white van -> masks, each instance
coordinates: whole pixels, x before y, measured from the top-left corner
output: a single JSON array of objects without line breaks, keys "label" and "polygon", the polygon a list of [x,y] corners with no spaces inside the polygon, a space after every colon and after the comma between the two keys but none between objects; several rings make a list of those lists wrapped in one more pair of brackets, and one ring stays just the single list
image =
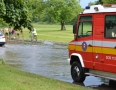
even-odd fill
[{"label": "white van", "polygon": [[5,45],[6,41],[5,37],[2,31],[0,31],[0,46],[1,46]]}]

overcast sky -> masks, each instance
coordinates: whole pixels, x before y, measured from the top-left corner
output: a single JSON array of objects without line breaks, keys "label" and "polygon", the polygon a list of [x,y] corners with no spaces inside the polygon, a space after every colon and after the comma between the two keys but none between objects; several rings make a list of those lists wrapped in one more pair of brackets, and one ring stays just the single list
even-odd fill
[{"label": "overcast sky", "polygon": [[80,0],[80,4],[84,9],[88,4],[89,2],[93,2],[97,0]]}]

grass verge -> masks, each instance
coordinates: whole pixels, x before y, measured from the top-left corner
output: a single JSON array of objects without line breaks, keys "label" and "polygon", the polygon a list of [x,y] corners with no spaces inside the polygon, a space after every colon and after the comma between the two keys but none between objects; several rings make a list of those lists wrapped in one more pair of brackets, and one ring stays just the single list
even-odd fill
[{"label": "grass verge", "polygon": [[22,71],[7,65],[0,65],[0,90],[91,90],[88,88],[84,88],[84,87],[72,84],[60,81],[49,78],[48,78],[41,76],[37,75]]},{"label": "grass verge", "polygon": [[[41,25],[37,23],[35,23],[33,24],[37,31],[38,35],[37,34],[38,40],[42,40],[42,41],[46,40],[56,42],[67,42],[71,41],[74,37],[73,33],[72,32],[72,25],[66,25],[66,30],[60,30],[61,25],[47,25],[43,24],[43,26],[41,23]],[[26,27],[24,30],[24,39],[29,39],[29,34],[30,36],[29,31]],[[22,38],[20,34],[20,40]]]}]

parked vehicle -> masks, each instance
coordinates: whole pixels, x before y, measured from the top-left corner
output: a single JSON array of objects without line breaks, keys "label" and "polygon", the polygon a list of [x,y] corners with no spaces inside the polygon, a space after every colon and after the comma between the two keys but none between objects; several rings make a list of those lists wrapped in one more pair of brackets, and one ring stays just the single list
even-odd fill
[{"label": "parked vehicle", "polygon": [[0,46],[1,46],[5,45],[6,41],[5,37],[2,31],[0,31]]},{"label": "parked vehicle", "polygon": [[76,35],[74,39],[74,40],[71,41],[68,46],[69,54],[69,58],[68,60],[71,66],[71,73],[72,79],[76,82],[83,82],[87,76],[93,75],[94,76],[106,78],[110,80],[110,82],[109,84],[116,80],[116,5],[95,5],[91,6],[87,6],[85,10],[80,14],[79,13],[78,19],[75,30],[76,30]]}]

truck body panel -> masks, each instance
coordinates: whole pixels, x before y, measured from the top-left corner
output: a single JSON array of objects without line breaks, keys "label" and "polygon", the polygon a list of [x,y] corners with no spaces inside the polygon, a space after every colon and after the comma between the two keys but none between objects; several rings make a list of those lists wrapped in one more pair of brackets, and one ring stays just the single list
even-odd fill
[{"label": "truck body panel", "polygon": [[[102,72],[102,75],[98,73],[96,74],[95,72],[93,75],[105,77],[104,75],[107,73],[110,73],[112,77],[105,76],[112,79],[115,80],[116,80],[114,75],[116,74],[116,37],[116,7],[105,7],[101,5],[95,5],[93,6],[92,6],[88,9],[86,11],[86,9],[79,15],[78,20],[76,27],[76,35],[75,39],[70,42],[68,46],[70,62],[70,64],[74,66],[71,68],[72,72],[77,72],[78,68],[75,71],[75,68],[73,68],[76,64],[73,65],[73,62],[76,62],[80,64],[85,70],[81,71],[87,74],[88,73],[90,73],[90,71],[97,71]],[[77,78],[76,80],[78,81]],[[77,65],[78,67],[78,64]],[[80,69],[80,66],[79,67]],[[92,72],[91,73],[92,75]],[[73,73],[72,74],[73,76]]]}]

